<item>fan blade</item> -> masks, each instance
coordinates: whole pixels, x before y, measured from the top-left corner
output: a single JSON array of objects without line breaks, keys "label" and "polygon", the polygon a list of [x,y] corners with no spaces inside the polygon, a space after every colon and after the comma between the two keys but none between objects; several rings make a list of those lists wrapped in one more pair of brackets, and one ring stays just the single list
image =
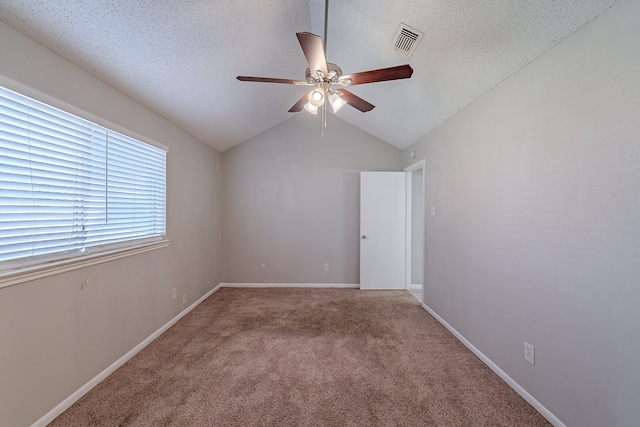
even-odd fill
[{"label": "fan blade", "polygon": [[[414,70],[408,65],[399,66],[374,70],[351,74],[342,76],[339,80],[340,83],[346,86],[350,86],[392,80],[410,78]],[[346,84],[347,79],[352,81]]]},{"label": "fan blade", "polygon": [[305,85],[309,85],[308,81],[298,80],[287,79],[275,78],[258,77],[242,76],[237,76],[237,79],[241,81],[257,82],[278,83],[286,84]]},{"label": "fan blade", "polygon": [[376,107],[363,99],[344,89],[338,89],[335,91],[340,93],[342,97],[348,104],[362,112],[367,112],[371,110]]},{"label": "fan blade", "polygon": [[321,38],[319,36],[306,32],[301,32],[296,34],[302,49],[309,65],[309,69],[314,76],[319,69],[322,73],[323,77],[328,77],[328,72],[327,65]]},{"label": "fan blade", "polygon": [[300,112],[304,107],[304,106],[308,101],[308,93],[305,93],[296,104],[293,105],[289,111],[290,112]]}]

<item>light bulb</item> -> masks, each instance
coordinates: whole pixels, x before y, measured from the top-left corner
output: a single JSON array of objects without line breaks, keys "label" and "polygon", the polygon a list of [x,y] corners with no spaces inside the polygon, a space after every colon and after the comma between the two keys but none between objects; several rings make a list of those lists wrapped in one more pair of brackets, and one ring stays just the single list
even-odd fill
[{"label": "light bulb", "polygon": [[324,102],[324,92],[321,88],[317,88],[308,93],[310,94],[308,95],[309,103],[315,106],[316,107],[320,107]]}]

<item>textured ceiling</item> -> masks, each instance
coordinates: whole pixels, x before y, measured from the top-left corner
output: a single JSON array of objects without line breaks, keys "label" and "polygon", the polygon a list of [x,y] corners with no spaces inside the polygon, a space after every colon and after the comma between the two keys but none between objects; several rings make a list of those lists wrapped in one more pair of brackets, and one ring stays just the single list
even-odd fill
[{"label": "textured ceiling", "polygon": [[[236,75],[303,79],[307,64],[294,33],[307,31],[324,36],[324,0],[246,0],[240,1],[206,0],[112,0],[106,1],[50,0],[0,0],[0,19],[21,32],[180,126],[202,141],[224,151],[290,118],[289,108],[305,93],[306,87],[236,81]],[[345,74],[409,63],[415,70],[411,79],[355,86],[349,90],[377,106],[374,110],[364,114],[348,106],[337,113],[340,118],[400,148],[405,148],[472,101],[615,4],[616,0],[335,0],[330,2],[327,41],[327,59],[339,65]],[[393,50],[391,42],[401,21],[426,34],[410,59]]]}]

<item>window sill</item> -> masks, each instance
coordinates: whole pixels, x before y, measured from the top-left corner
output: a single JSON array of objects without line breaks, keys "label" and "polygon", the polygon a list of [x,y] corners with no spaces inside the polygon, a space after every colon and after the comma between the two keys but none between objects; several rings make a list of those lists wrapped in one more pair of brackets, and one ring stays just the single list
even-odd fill
[{"label": "window sill", "polygon": [[132,247],[118,249],[69,259],[40,264],[18,269],[0,272],[0,288],[12,286],[22,283],[47,277],[123,258],[167,247],[169,246],[170,240],[165,240],[142,244]]}]

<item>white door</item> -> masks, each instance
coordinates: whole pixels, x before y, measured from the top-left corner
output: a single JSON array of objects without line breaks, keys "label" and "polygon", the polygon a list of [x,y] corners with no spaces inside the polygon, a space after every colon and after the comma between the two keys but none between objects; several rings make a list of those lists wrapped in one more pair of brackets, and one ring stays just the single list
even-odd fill
[{"label": "white door", "polygon": [[405,289],[406,251],[406,199],[406,174],[402,172],[361,172],[360,257],[360,289]]}]

